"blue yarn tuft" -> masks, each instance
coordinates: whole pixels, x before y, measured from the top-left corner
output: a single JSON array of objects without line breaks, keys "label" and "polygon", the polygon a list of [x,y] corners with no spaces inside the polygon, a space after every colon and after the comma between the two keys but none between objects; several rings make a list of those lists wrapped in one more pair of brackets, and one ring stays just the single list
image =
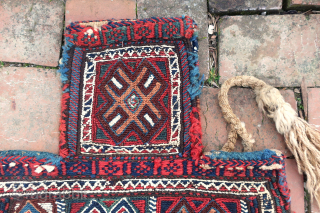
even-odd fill
[{"label": "blue yarn tuft", "polygon": [[197,66],[198,60],[198,55],[197,51],[193,52],[188,52],[188,58],[190,73],[190,85],[188,89],[187,89],[192,100],[194,99],[201,94],[201,89],[202,89],[201,85],[203,85],[204,77],[203,75],[201,79],[200,78],[200,74],[198,64]]},{"label": "blue yarn tuft", "polygon": [[69,70],[67,67],[67,64],[70,57],[69,58],[68,52],[73,45],[70,41],[70,38],[68,37],[66,37],[66,42],[65,46],[63,46],[62,62],[59,66],[60,70],[59,68],[58,72],[61,73],[61,79],[62,83],[66,83],[68,80],[68,74],[67,74]]},{"label": "blue yarn tuft", "polygon": [[[193,100],[198,96],[202,93],[201,92],[203,86],[204,78],[204,74],[200,80],[200,74],[198,64],[198,58],[199,60],[198,53],[198,47],[199,49],[198,42],[198,33],[196,30],[190,40],[192,47],[192,51],[188,51],[188,61],[190,72],[190,84],[188,89],[187,90],[192,100]],[[197,23],[193,22],[194,26],[195,25]]]},{"label": "blue yarn tuft", "polygon": [[266,149],[261,151],[247,152],[230,152],[218,151],[214,150],[210,151],[210,155],[206,155],[212,159],[216,159],[227,160],[231,159],[240,160],[267,160],[273,158],[271,157],[277,154],[275,152],[268,149]]},{"label": "blue yarn tuft", "polygon": [[16,159],[19,160],[21,156],[22,157],[34,157],[38,160],[45,159],[47,163],[51,163],[53,165],[60,166],[60,161],[62,161],[64,159],[58,155],[50,153],[44,152],[31,151],[15,150],[9,150],[7,151],[0,151],[0,157],[9,157],[13,156],[18,157],[20,157]]}]

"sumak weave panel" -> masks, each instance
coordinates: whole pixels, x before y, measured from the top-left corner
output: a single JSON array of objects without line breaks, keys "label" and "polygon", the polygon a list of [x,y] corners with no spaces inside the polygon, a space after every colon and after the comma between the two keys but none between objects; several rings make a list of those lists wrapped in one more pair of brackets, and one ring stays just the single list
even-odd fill
[{"label": "sumak weave panel", "polygon": [[60,72],[63,84],[62,112],[60,130],[60,156],[47,153],[20,151],[0,152],[0,213],[14,212],[21,213],[70,213],[137,212],[182,213],[201,212],[218,213],[289,212],[290,197],[286,181],[284,157],[281,153],[269,150],[247,153],[229,153],[213,151],[207,156],[202,155],[202,149],[199,105],[200,85],[198,65],[196,24],[188,17],[177,18],[155,18],[140,20],[129,20],[73,23],[66,29],[66,40]]},{"label": "sumak weave panel", "polygon": [[[108,49],[98,52],[89,52],[85,54],[85,66],[83,74],[83,85],[79,89],[83,105],[79,107],[80,117],[79,153],[93,155],[112,155],[117,154],[138,155],[159,155],[178,154],[184,140],[183,133],[182,101],[182,97],[189,101],[185,105],[190,105],[190,99],[187,93],[182,94],[182,90],[187,88],[188,80],[184,84],[180,81],[182,75],[179,64],[178,54],[182,53],[185,49],[183,42],[169,42],[165,44],[143,45]],[[184,113],[187,121],[189,117],[189,112]],[[185,74],[188,75],[189,69],[185,69]],[[80,75],[80,71],[71,75]]]},{"label": "sumak weave panel", "polygon": [[[108,158],[113,156],[134,157],[159,157],[169,158],[190,156],[192,147],[189,131],[192,124],[190,119],[191,107],[191,102],[198,90],[199,82],[190,80],[191,75],[197,79],[197,56],[193,49],[197,44],[192,45],[188,39],[192,38],[195,24],[188,18],[177,18],[173,19],[158,19],[132,22],[132,21],[113,22],[100,26],[100,30],[90,27],[86,27],[89,23],[72,24],[67,31],[67,46],[63,78],[72,82],[63,91],[70,89],[65,100],[61,128],[65,130],[61,142],[61,155],[65,157],[86,159],[91,156]],[[122,26],[114,28],[117,24]],[[160,40],[156,38],[166,38]],[[115,40],[122,43],[113,42]]]}]

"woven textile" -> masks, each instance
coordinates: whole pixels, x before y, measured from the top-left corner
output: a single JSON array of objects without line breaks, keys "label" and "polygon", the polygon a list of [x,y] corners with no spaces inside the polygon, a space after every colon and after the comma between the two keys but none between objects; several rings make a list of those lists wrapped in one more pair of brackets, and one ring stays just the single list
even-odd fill
[{"label": "woven textile", "polygon": [[66,39],[60,71],[63,84],[62,112],[60,131],[60,156],[47,153],[16,151],[0,152],[0,213],[11,212],[35,213],[64,212],[72,213],[81,212],[101,213],[106,212],[206,212],[214,213],[277,212],[289,212],[290,199],[284,169],[284,156],[279,152],[268,150],[249,153],[231,153],[212,151],[210,155],[202,156],[201,132],[199,111],[200,79],[198,65],[196,24],[188,17],[177,18],[155,18],[140,20],[132,20],[85,22],[72,23],[66,30]]}]

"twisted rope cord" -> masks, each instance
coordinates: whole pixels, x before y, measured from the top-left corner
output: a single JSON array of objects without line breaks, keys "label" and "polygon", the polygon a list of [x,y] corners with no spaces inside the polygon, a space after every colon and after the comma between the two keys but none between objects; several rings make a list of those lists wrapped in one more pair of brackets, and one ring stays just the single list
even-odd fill
[{"label": "twisted rope cord", "polygon": [[222,86],[218,96],[219,100],[219,104],[221,108],[224,117],[227,122],[230,123],[231,130],[229,131],[227,143],[225,144],[221,150],[224,151],[230,152],[234,150],[235,144],[237,140],[238,135],[243,139],[242,143],[244,147],[244,152],[251,152],[253,144],[256,141],[252,138],[252,134],[248,134],[244,124],[240,120],[233,112],[228,100],[228,92],[231,87],[235,86],[250,87],[257,91],[261,90],[261,89],[267,85],[266,83],[254,77],[250,76],[238,76],[227,80]]},{"label": "twisted rope cord", "polygon": [[259,109],[265,113],[270,118],[274,120],[276,128],[279,133],[284,135],[285,141],[288,147],[294,156],[300,173],[304,172],[307,176],[306,187],[310,193],[311,199],[315,197],[319,207],[320,205],[320,132],[311,125],[302,119],[298,117],[296,111],[292,108],[290,104],[286,102],[278,90],[260,80],[253,77],[245,76],[239,76],[227,80],[222,86],[219,95],[219,103],[222,109],[223,115],[227,122],[231,124],[231,129],[228,136],[228,140],[221,151],[233,151],[238,134],[243,140],[244,150],[248,152],[252,150],[252,146],[254,142],[251,135],[247,133],[243,123],[240,121],[232,111],[227,98],[227,93],[232,86],[250,87],[254,89]]}]

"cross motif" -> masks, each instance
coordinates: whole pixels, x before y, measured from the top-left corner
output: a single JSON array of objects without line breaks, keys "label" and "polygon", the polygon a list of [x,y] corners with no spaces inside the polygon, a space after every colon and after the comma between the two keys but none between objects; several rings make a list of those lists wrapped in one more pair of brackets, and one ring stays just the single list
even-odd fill
[{"label": "cross motif", "polygon": [[158,81],[155,86],[152,90],[148,95],[144,95],[141,91],[138,86],[139,83],[142,79],[147,70],[148,70],[147,67],[144,67],[141,72],[137,77],[135,81],[131,81],[126,75],[121,68],[117,70],[119,74],[130,86],[126,91],[125,93],[124,93],[119,97],[110,89],[108,85],[105,86],[105,89],[114,97],[116,101],[115,103],[108,111],[104,116],[106,118],[115,110],[118,105],[123,106],[125,105],[126,97],[134,90],[136,91],[141,98],[142,99],[142,103],[138,106],[138,109],[134,112],[130,111],[127,107],[123,107],[123,108],[128,115],[129,117],[116,131],[117,134],[120,134],[125,128],[125,127],[129,125],[131,121],[135,121],[137,124],[142,130],[145,134],[148,131],[145,127],[137,117],[141,111],[144,107],[146,105],[155,113],[158,119],[161,119],[161,115],[159,112],[150,101],[153,95],[157,93],[162,85]]}]

